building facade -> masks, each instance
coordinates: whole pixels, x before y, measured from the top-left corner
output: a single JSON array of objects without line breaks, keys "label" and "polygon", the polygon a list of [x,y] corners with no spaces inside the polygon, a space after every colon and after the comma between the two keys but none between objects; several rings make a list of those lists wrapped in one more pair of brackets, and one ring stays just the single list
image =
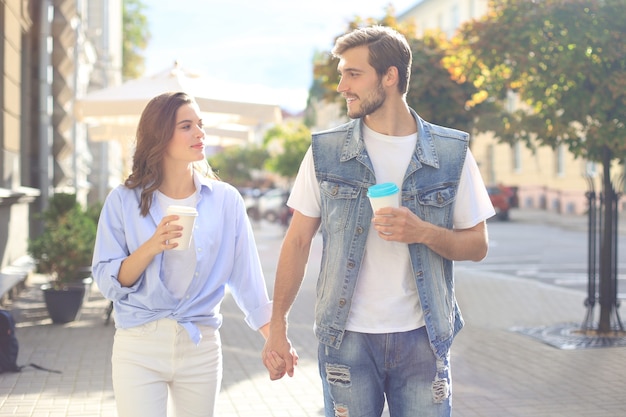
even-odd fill
[{"label": "building facade", "polygon": [[0,77],[0,173],[0,235],[3,239],[0,243],[0,298],[6,297],[16,281],[32,266],[25,255],[27,250],[27,239],[30,228],[30,212],[40,192],[30,179],[36,175],[37,167],[33,166],[36,150],[32,149],[32,142],[37,141],[39,130],[36,125],[41,114],[32,112],[39,107],[24,95],[36,97],[38,86],[36,78],[30,75],[37,68],[32,63],[35,54],[29,48],[31,40],[27,34],[35,24],[28,2],[20,0],[1,0],[0,6]]},{"label": "building facade", "polygon": [[[45,209],[49,197],[56,192],[75,192],[80,202],[87,204],[90,198],[95,157],[101,158],[101,150],[89,144],[85,127],[77,123],[73,113],[76,99],[87,90],[101,56],[108,56],[112,63],[106,73],[96,79],[103,83],[117,82],[121,66],[121,25],[122,15],[121,0],[0,0],[0,173],[0,237],[0,300],[10,297],[16,283],[23,280],[34,267],[28,253],[28,239],[41,231],[36,214]],[[114,28],[106,34],[101,28]]]}]

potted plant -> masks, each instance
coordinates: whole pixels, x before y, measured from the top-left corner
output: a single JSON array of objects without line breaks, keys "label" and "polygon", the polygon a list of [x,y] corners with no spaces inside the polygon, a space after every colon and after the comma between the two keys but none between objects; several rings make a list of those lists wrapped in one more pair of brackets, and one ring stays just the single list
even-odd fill
[{"label": "potted plant", "polygon": [[78,203],[74,194],[57,193],[51,197],[48,208],[40,216],[43,221],[43,231],[40,235],[29,241],[28,250],[35,261],[37,272],[48,275],[49,283],[43,286],[44,298],[49,315],[54,323],[65,323],[75,320],[84,300],[86,281],[91,276],[90,268],[96,233],[97,218],[94,210],[85,210]]}]

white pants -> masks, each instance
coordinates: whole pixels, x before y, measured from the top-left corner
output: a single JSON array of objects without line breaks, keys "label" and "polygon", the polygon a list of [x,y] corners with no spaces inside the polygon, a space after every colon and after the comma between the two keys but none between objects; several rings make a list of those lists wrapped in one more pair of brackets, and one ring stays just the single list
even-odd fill
[{"label": "white pants", "polygon": [[130,329],[117,329],[115,334],[112,357],[112,379],[119,417],[165,417],[169,415],[177,417],[209,417],[214,415],[217,395],[219,391],[222,378],[222,354],[219,333],[215,328],[200,326],[203,337],[198,347],[194,344],[186,330],[174,320],[163,319]]}]

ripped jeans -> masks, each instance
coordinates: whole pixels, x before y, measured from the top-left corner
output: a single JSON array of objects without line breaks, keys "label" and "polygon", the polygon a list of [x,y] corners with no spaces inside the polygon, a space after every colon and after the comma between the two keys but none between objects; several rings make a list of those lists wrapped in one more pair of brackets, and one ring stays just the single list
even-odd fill
[{"label": "ripped jeans", "polygon": [[451,389],[449,357],[445,361],[438,361],[431,349],[425,327],[406,332],[382,334],[369,334],[346,331],[340,348],[336,349],[320,344],[318,350],[319,368],[323,386],[326,417],[381,417],[386,398],[391,417],[449,417],[451,413]]}]

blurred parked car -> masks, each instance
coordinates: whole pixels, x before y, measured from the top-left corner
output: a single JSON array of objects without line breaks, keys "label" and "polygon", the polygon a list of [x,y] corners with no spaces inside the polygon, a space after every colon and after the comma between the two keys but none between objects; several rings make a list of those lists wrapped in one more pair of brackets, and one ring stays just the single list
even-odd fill
[{"label": "blurred parked car", "polygon": [[492,204],[496,212],[496,217],[501,220],[509,220],[509,212],[511,205],[511,194],[507,188],[502,186],[488,186],[487,189]]},{"label": "blurred parked car", "polygon": [[251,220],[260,220],[261,216],[260,217],[259,204],[259,199],[262,194],[258,188],[240,188],[239,191],[243,197],[246,209],[248,216]]},{"label": "blurred parked car", "polygon": [[289,195],[289,191],[279,188],[275,188],[267,191],[260,196],[258,201],[259,217],[271,222],[275,222],[284,218],[285,212],[288,208],[286,205],[287,199]]}]

